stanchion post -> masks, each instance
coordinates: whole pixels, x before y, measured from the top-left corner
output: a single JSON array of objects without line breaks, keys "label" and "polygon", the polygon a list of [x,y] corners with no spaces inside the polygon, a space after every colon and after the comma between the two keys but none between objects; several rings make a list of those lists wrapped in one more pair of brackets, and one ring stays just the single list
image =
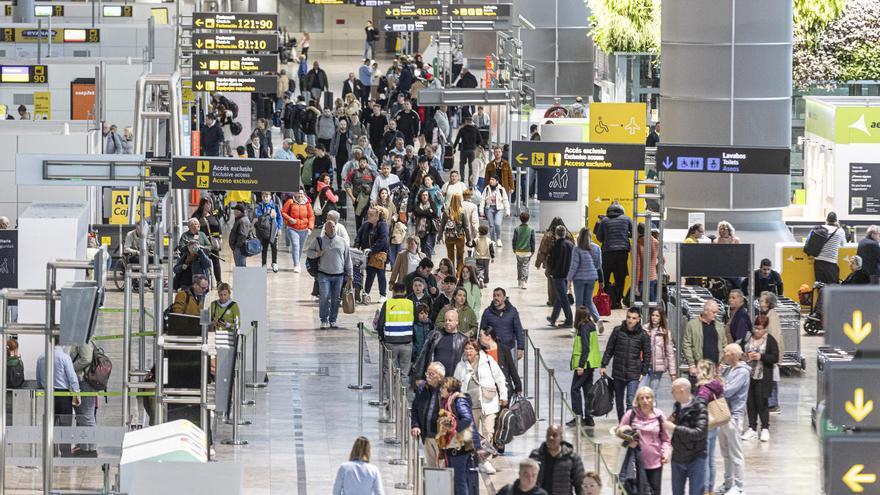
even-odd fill
[{"label": "stanchion post", "polygon": [[239,439],[239,428],[242,402],[241,399],[244,388],[241,384],[245,378],[245,373],[242,356],[245,352],[244,345],[244,334],[238,334],[238,343],[236,357],[236,363],[234,377],[235,382],[232,388],[233,397],[231,410],[232,438],[223,440],[221,443],[225,445],[231,445],[236,446],[247,445],[248,441]]},{"label": "stanchion post", "polygon": [[575,418],[575,424],[576,428],[575,435],[575,447],[578,457],[582,457],[582,440],[581,436],[582,430],[582,421],[581,417],[576,415]]},{"label": "stanchion post", "polygon": [[423,483],[423,470],[425,461],[423,456],[418,456],[416,467],[414,487],[414,495],[423,495],[424,490]]},{"label": "stanchion post", "polygon": [[357,372],[357,384],[349,384],[348,388],[352,390],[367,390],[372,389],[372,384],[365,384],[363,378],[363,372],[365,352],[366,347],[365,342],[365,332],[364,325],[362,322],[358,324],[358,350],[357,357],[358,361]]},{"label": "stanchion post", "polygon": [[251,321],[252,333],[252,360],[253,358],[251,373],[251,379],[252,383],[246,385],[251,388],[264,388],[267,386],[265,382],[258,381],[258,321]]},{"label": "stanchion post", "polygon": [[[404,419],[406,416],[406,390],[402,378],[402,374],[399,369],[395,369],[395,374],[398,378],[396,390],[398,394],[397,398],[396,421],[395,423],[397,439],[400,446],[399,457],[390,461],[391,465],[408,465],[408,440],[410,435],[406,435]],[[406,480],[403,484],[407,484]],[[401,484],[399,482],[396,486]]]},{"label": "stanchion post", "polygon": [[555,373],[555,369],[548,369],[547,372],[548,403],[548,414],[547,418],[550,425],[555,421],[555,386],[554,381]]},{"label": "stanchion post", "polygon": [[[242,365],[243,369],[241,386],[244,387],[244,381],[247,368],[247,337],[244,333],[240,333],[242,361]],[[248,400],[243,389],[238,400],[243,406],[248,406],[255,405],[255,400]],[[254,353],[253,359],[256,363],[256,356]]]},{"label": "stanchion post", "polygon": [[565,425],[565,405],[567,402],[567,392],[560,392],[561,399],[560,400],[560,417],[559,425]]},{"label": "stanchion post", "polygon": [[616,474],[612,473],[611,477],[612,485],[612,491],[613,495],[620,495],[619,476],[620,475]]},{"label": "stanchion post", "polygon": [[601,451],[602,443],[594,443],[594,472],[599,473],[601,472]]},{"label": "stanchion post", "polygon": [[529,338],[529,333],[528,329],[523,329],[525,345],[524,349],[523,360],[523,372],[522,377],[523,396],[527,398],[529,397],[529,381],[528,377],[529,373],[529,356],[528,349],[530,341]]},{"label": "stanchion post", "polygon": [[385,390],[387,369],[385,368],[387,363],[385,346],[381,344],[379,346],[380,351],[379,362],[379,379],[378,394],[379,396],[377,400],[369,401],[368,405],[382,407],[386,405],[386,394]]},{"label": "stanchion post", "polygon": [[392,425],[393,435],[385,438],[385,444],[397,445],[399,441],[397,429],[398,404],[400,400],[398,396],[400,374],[398,369],[393,367],[390,358],[391,354],[389,352],[389,368],[391,371],[389,374],[390,379],[389,388],[389,396],[388,405],[385,409],[387,413],[386,421],[379,420],[381,422]]},{"label": "stanchion post", "polygon": [[540,412],[540,348],[535,347],[534,372],[533,374],[535,410],[536,420],[541,421]]}]

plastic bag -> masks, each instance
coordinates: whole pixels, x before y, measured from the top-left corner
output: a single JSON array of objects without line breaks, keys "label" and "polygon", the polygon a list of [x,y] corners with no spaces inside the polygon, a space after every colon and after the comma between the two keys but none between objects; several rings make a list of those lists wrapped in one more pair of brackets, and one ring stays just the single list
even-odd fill
[{"label": "plastic bag", "polygon": [[606,416],[613,408],[613,392],[610,386],[610,379],[602,375],[591,387],[588,396],[586,407],[591,416]]}]

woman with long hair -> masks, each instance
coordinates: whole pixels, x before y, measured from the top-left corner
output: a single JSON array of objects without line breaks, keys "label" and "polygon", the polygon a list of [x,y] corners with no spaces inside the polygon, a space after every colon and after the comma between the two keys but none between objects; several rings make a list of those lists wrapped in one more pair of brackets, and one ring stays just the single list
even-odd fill
[{"label": "woman with long hair", "polygon": [[437,232],[437,227],[435,223],[439,218],[436,212],[435,207],[430,198],[430,193],[428,189],[423,189],[418,192],[417,200],[413,209],[413,219],[415,234],[420,240],[422,252],[430,259],[433,255]]},{"label": "woman with long hair", "polygon": [[[767,332],[775,339],[778,346],[778,354],[780,358],[785,355],[785,345],[781,327],[781,323],[777,309],[778,303],[778,296],[773,292],[765,291],[760,294],[759,301],[760,313],[764,315],[768,318]],[[778,392],[779,372],[778,366],[774,366],[773,375],[773,383],[768,402],[770,412],[779,412]]]},{"label": "woman with long hair", "polygon": [[[589,391],[593,383],[593,370],[601,366],[602,353],[599,347],[597,328],[586,306],[580,305],[575,310],[574,326],[575,332],[570,363],[570,368],[573,373],[570,391],[572,402],[572,409],[574,414],[581,417],[585,426],[591,427],[595,425],[594,421],[584,403],[587,399]],[[566,426],[576,426],[576,419],[573,419]]]},{"label": "woman with long hair", "polygon": [[332,494],[337,495],[359,494],[372,495],[384,495],[380,472],[376,466],[370,463],[371,457],[371,444],[366,437],[361,436],[356,439],[350,452],[349,461],[344,463],[338,468]]},{"label": "woman with long hair", "polygon": [[704,237],[704,226],[700,223],[695,223],[688,228],[685,239],[684,238],[684,243],[700,243],[702,238]]},{"label": "woman with long hair", "polygon": [[369,294],[372,288],[374,280],[378,278],[380,298],[378,303],[383,304],[386,299],[387,284],[386,280],[385,269],[387,258],[389,231],[386,221],[384,208],[375,206],[368,209],[367,221],[363,223],[357,234],[355,244],[358,248],[368,252],[367,257],[366,278],[364,288],[364,294]]},{"label": "woman with long hair", "polygon": [[466,291],[468,304],[475,313],[479,313],[481,308],[481,285],[477,278],[475,267],[472,265],[465,265],[462,269],[458,280],[459,286]]},{"label": "woman with long hair", "polygon": [[210,251],[214,277],[217,284],[222,283],[222,277],[220,259],[219,255],[222,248],[222,232],[220,220],[214,213],[214,205],[211,196],[204,196],[200,199],[199,206],[191,217],[198,219],[200,223],[200,230],[209,238],[211,245]]},{"label": "woman with long hair", "polygon": [[499,247],[501,247],[501,231],[503,224],[503,219],[510,216],[510,204],[508,198],[508,193],[498,181],[498,177],[493,176],[489,178],[488,184],[482,192],[482,198],[480,203],[479,210],[488,221],[490,239]]},{"label": "woman with long hair", "polygon": [[650,339],[652,354],[650,368],[642,381],[641,386],[646,386],[657,391],[664,373],[668,371],[673,382],[677,377],[675,348],[669,331],[665,313],[660,308],[652,308],[649,317],[649,321],[643,325]]},{"label": "woman with long hair", "polygon": [[582,228],[579,233],[577,243],[572,250],[571,261],[567,279],[574,287],[575,302],[577,307],[584,306],[588,308],[593,320],[600,327],[602,326],[599,314],[592,297],[595,285],[598,281],[600,288],[604,288],[602,268],[602,256],[600,247],[592,242],[592,237],[588,228]]},{"label": "woman with long hair", "polygon": [[[660,495],[663,465],[667,463],[670,459],[672,448],[670,435],[663,429],[662,425],[667,419],[661,410],[656,407],[655,394],[650,387],[641,387],[637,390],[634,400],[633,408],[625,413],[616,430],[617,435],[627,441],[627,446],[631,448],[639,447],[641,461],[647,476],[647,481],[652,490],[653,495]],[[638,440],[634,438],[634,432],[638,432]]]},{"label": "woman with long hair", "polygon": [[[707,405],[716,400],[726,400],[724,397],[724,389],[721,376],[717,372],[717,366],[711,361],[703,359],[697,363],[697,389],[696,396],[704,400]],[[704,493],[712,493],[715,482],[716,473],[715,460],[715,446],[717,439],[718,430],[717,426],[708,430],[707,443],[707,467],[705,479],[705,486]]]},{"label": "woman with long hair", "polygon": [[443,447],[442,456],[447,460],[447,466],[454,470],[454,494],[459,495],[479,495],[478,476],[476,471],[475,446],[480,444],[472,410],[471,400],[467,394],[462,393],[461,382],[453,377],[445,377],[442,382],[440,389],[442,409],[455,420],[448,423],[454,423],[456,427],[438,437],[438,444]]},{"label": "woman with long hair", "polygon": [[454,194],[451,198],[447,209],[444,213],[441,219],[441,227],[446,245],[447,249],[447,256],[455,261],[454,265],[456,270],[455,277],[459,275],[464,263],[464,254],[465,245],[472,243],[471,234],[468,222],[462,207],[462,195],[458,194]]},{"label": "woman with long hair", "polygon": [[717,236],[712,243],[719,244],[740,244],[740,239],[735,234],[735,230],[731,223],[726,221],[720,221],[717,226]]}]

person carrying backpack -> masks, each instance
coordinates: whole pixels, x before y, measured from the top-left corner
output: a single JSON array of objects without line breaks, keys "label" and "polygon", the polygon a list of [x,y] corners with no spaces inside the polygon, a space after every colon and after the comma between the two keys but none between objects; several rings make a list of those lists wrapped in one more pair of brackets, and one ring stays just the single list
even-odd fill
[{"label": "person carrying backpack", "polygon": [[[97,354],[103,355],[103,351],[98,351],[92,341],[88,343],[71,348],[70,354],[81,392],[96,392],[106,388],[106,383],[102,383],[90,378],[94,376],[91,372]],[[76,426],[83,427],[96,427],[96,419],[97,397],[93,396],[82,396],[79,405],[74,405]],[[73,449],[74,456],[87,457],[97,457],[97,452],[94,444],[80,444]]]},{"label": "person carrying backpack", "polygon": [[7,389],[20,388],[23,386],[25,380],[23,363],[20,356],[18,342],[16,339],[10,338],[6,340],[7,358],[7,376],[6,374]]},{"label": "person carrying backpack", "polygon": [[814,264],[814,271],[815,281],[827,284],[836,284],[840,283],[838,260],[840,247],[845,243],[846,237],[845,232],[839,223],[835,212],[829,212],[826,218],[826,223],[811,230],[804,247],[804,253],[815,257]]},{"label": "person carrying backpack", "polygon": [[282,227],[282,217],[279,205],[272,198],[272,193],[267,191],[262,193],[262,201],[256,205],[255,210],[256,221],[254,227],[257,235],[262,245],[262,266],[266,267],[267,256],[269,248],[271,247],[272,257],[272,271],[278,273],[277,256],[277,244],[278,234]]}]

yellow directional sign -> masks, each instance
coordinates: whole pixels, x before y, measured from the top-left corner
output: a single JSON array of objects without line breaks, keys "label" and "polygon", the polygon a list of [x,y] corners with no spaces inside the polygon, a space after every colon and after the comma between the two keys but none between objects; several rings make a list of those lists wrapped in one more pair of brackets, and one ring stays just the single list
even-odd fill
[{"label": "yellow directional sign", "polygon": [[518,164],[521,165],[526,161],[529,159],[522,153],[520,153],[516,155],[515,159]]},{"label": "yellow directional sign", "polygon": [[874,401],[872,400],[865,401],[865,392],[863,388],[860,387],[855,389],[853,401],[846,401],[845,408],[846,412],[858,423],[862,422],[874,409]]},{"label": "yellow directional sign", "polygon": [[846,322],[843,327],[843,331],[850,340],[857,345],[870,335],[872,330],[872,326],[871,322],[863,322],[862,310],[854,310],[852,317],[852,324]]},{"label": "yellow directional sign", "polygon": [[175,173],[175,174],[180,181],[185,182],[187,181],[187,177],[191,177],[195,174],[192,172],[188,172],[187,170],[187,166],[184,165],[179,168]]},{"label": "yellow directional sign", "polygon": [[863,464],[855,464],[846,472],[842,479],[848,488],[854,493],[863,493],[865,490],[863,486],[865,484],[873,484],[877,482],[877,475],[872,473],[864,473],[865,465]]}]

